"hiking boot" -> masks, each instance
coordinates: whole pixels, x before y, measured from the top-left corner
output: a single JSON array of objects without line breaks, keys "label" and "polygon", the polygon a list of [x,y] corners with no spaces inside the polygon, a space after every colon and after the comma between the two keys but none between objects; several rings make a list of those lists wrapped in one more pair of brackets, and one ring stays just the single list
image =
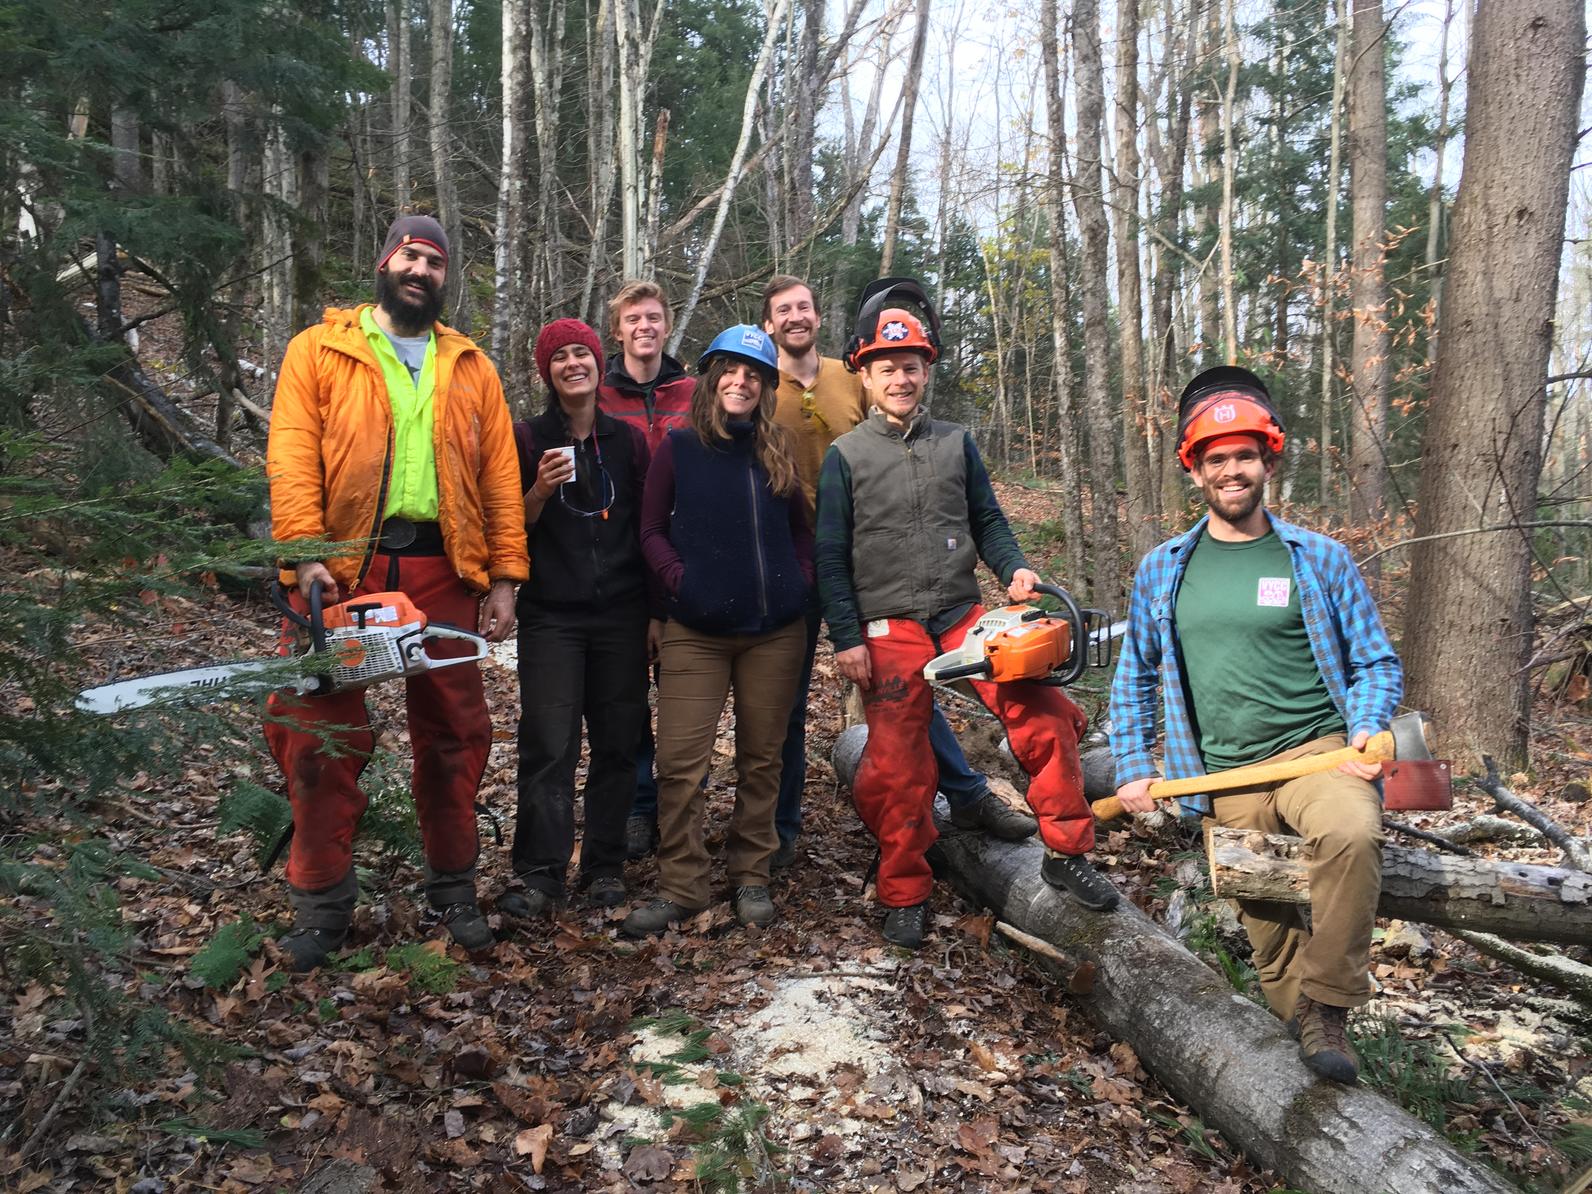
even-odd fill
[{"label": "hiking boot", "polygon": [[1051,885],[1066,890],[1084,907],[1098,911],[1108,911],[1115,908],[1120,898],[1119,893],[1104,876],[1094,869],[1084,857],[1054,853],[1047,849],[1041,868],[1042,879]]},{"label": "hiking boot", "polygon": [[346,927],[340,930],[325,928],[296,928],[279,938],[277,944],[288,960],[290,970],[296,972],[307,972],[318,968],[333,954],[341,949],[347,937],[348,931]]},{"label": "hiking boot", "polygon": [[793,865],[796,859],[796,839],[792,838],[788,840],[782,838],[778,847],[770,859],[770,868],[775,871],[787,869]]},{"label": "hiking boot", "polygon": [[658,842],[658,832],[656,819],[642,814],[631,814],[627,820],[626,829],[627,859],[634,861],[645,857],[655,852]]},{"label": "hiking boot", "polygon": [[452,903],[439,910],[442,922],[453,941],[471,953],[483,951],[490,948],[495,942],[495,936],[474,900]]},{"label": "hiking boot", "polygon": [[559,902],[556,897],[538,888],[528,887],[523,889],[506,891],[497,898],[496,907],[499,912],[511,918],[525,920],[550,917],[556,909]]},{"label": "hiking boot", "polygon": [[1348,1038],[1347,1021],[1349,1009],[1321,1003],[1301,994],[1295,1011],[1299,1028],[1300,1056],[1305,1065],[1318,1075],[1329,1080],[1347,1085],[1355,1084],[1358,1076],[1358,1060]]},{"label": "hiking boot", "polygon": [[619,876],[603,875],[592,878],[585,888],[585,898],[587,903],[593,906],[603,908],[612,908],[623,904],[627,898],[627,888]]},{"label": "hiking boot", "polygon": [[699,909],[691,909],[660,897],[636,908],[625,918],[620,927],[620,932],[627,937],[637,938],[659,934],[672,925],[677,925],[682,921],[696,915]]},{"label": "hiking boot", "polygon": [[957,828],[967,830],[981,830],[1000,840],[1014,841],[1026,839],[1037,832],[1038,824],[1034,818],[1013,808],[987,790],[979,800],[969,805],[952,808],[950,820]]},{"label": "hiking boot", "polygon": [[766,886],[756,885],[748,885],[735,888],[733,901],[735,918],[743,925],[767,926],[775,918],[775,908]]},{"label": "hiking boot", "polygon": [[922,946],[927,926],[927,903],[923,902],[912,906],[889,909],[885,917],[882,934],[886,941],[903,948],[916,950]]}]

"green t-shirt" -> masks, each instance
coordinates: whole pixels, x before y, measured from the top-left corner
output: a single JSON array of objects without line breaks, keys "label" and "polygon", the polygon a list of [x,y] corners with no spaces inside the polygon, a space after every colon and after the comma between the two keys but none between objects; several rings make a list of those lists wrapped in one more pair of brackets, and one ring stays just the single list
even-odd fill
[{"label": "green t-shirt", "polygon": [[1256,762],[1324,735],[1345,732],[1345,723],[1334,705],[1313,656],[1287,544],[1270,530],[1259,539],[1227,543],[1202,534],[1191,555],[1175,601],[1175,624],[1196,738],[1208,772]]}]

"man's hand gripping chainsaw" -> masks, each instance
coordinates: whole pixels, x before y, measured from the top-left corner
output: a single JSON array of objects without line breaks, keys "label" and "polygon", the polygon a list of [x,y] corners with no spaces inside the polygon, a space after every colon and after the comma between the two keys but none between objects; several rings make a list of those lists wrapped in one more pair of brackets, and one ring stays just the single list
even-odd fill
[{"label": "man's hand gripping chainsaw", "polygon": [[[77,707],[87,712],[107,714],[144,706],[291,688],[304,695],[323,695],[482,660],[488,654],[487,640],[472,632],[431,620],[401,592],[385,592],[356,597],[323,610],[320,584],[312,585],[308,615],[293,609],[279,583],[273,585],[272,600],[308,642],[308,651],[292,659],[241,661],[124,680],[86,690],[77,697]],[[474,645],[474,654],[435,659],[425,653],[428,641],[458,639]]]},{"label": "man's hand gripping chainsaw", "polygon": [[998,682],[1025,681],[1059,687],[1076,681],[1090,663],[1091,647],[1109,652],[1109,639],[1090,632],[1090,622],[1101,622],[1106,616],[1097,610],[1082,610],[1067,591],[1055,585],[1037,584],[1035,591],[1057,598],[1065,609],[1060,616],[1027,604],[1010,605],[982,614],[955,650],[937,656],[924,667],[923,676],[929,681],[942,683],[960,679],[980,679]]}]

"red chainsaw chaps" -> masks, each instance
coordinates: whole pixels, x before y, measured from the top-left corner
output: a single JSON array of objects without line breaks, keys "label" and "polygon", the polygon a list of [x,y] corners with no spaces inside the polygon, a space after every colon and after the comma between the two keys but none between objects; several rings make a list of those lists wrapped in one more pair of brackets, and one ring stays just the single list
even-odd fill
[{"label": "red chainsaw chaps", "polygon": [[[348,690],[321,697],[304,697],[278,692],[269,697],[265,737],[286,778],[295,829],[286,870],[289,882],[300,890],[319,891],[338,883],[348,874],[355,831],[368,802],[357,782],[375,746],[362,690]],[[479,667],[456,666],[405,680],[409,735],[413,751],[412,790],[427,861],[438,872],[461,872],[476,862],[478,838],[474,804],[491,746],[490,720]],[[431,619],[474,630],[480,600],[459,580],[445,556],[401,556],[398,584],[388,584],[388,556],[375,555],[365,581],[350,597],[399,588]],[[439,659],[470,652],[467,642],[441,639],[427,644],[427,654]],[[292,632],[284,620],[283,655],[294,649]],[[293,593],[294,608],[305,609],[303,601]],[[326,741],[337,743],[336,755],[326,750]]]},{"label": "red chainsaw chaps", "polygon": [[[866,638],[872,672],[872,688],[863,695],[869,737],[853,783],[854,805],[881,848],[876,891],[886,907],[907,907],[928,899],[933,877],[924,855],[938,836],[931,817],[938,772],[927,740],[933,693],[921,670],[936,655],[956,649],[985,610],[977,606],[941,636],[938,646],[921,624],[909,619],[888,619],[886,633]],[[1029,683],[972,682],[980,698],[1003,723],[1015,757],[1030,777],[1027,800],[1038,820],[1043,843],[1060,854],[1084,854],[1094,843],[1094,820],[1084,796],[1078,744],[1087,726],[1087,717],[1060,689]]]}]

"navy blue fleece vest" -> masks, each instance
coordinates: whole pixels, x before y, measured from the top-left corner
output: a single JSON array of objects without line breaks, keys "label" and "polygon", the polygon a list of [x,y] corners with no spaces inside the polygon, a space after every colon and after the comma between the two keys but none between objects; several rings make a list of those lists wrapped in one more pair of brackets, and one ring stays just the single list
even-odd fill
[{"label": "navy blue fleece vest", "polygon": [[807,591],[790,530],[790,499],[773,495],[765,471],[755,457],[751,424],[732,425],[733,438],[709,448],[691,428],[674,429],[668,433],[675,467],[675,502],[668,535],[685,566],[679,589],[669,614],[691,629],[714,634],[762,634],[782,627],[803,613]]}]

